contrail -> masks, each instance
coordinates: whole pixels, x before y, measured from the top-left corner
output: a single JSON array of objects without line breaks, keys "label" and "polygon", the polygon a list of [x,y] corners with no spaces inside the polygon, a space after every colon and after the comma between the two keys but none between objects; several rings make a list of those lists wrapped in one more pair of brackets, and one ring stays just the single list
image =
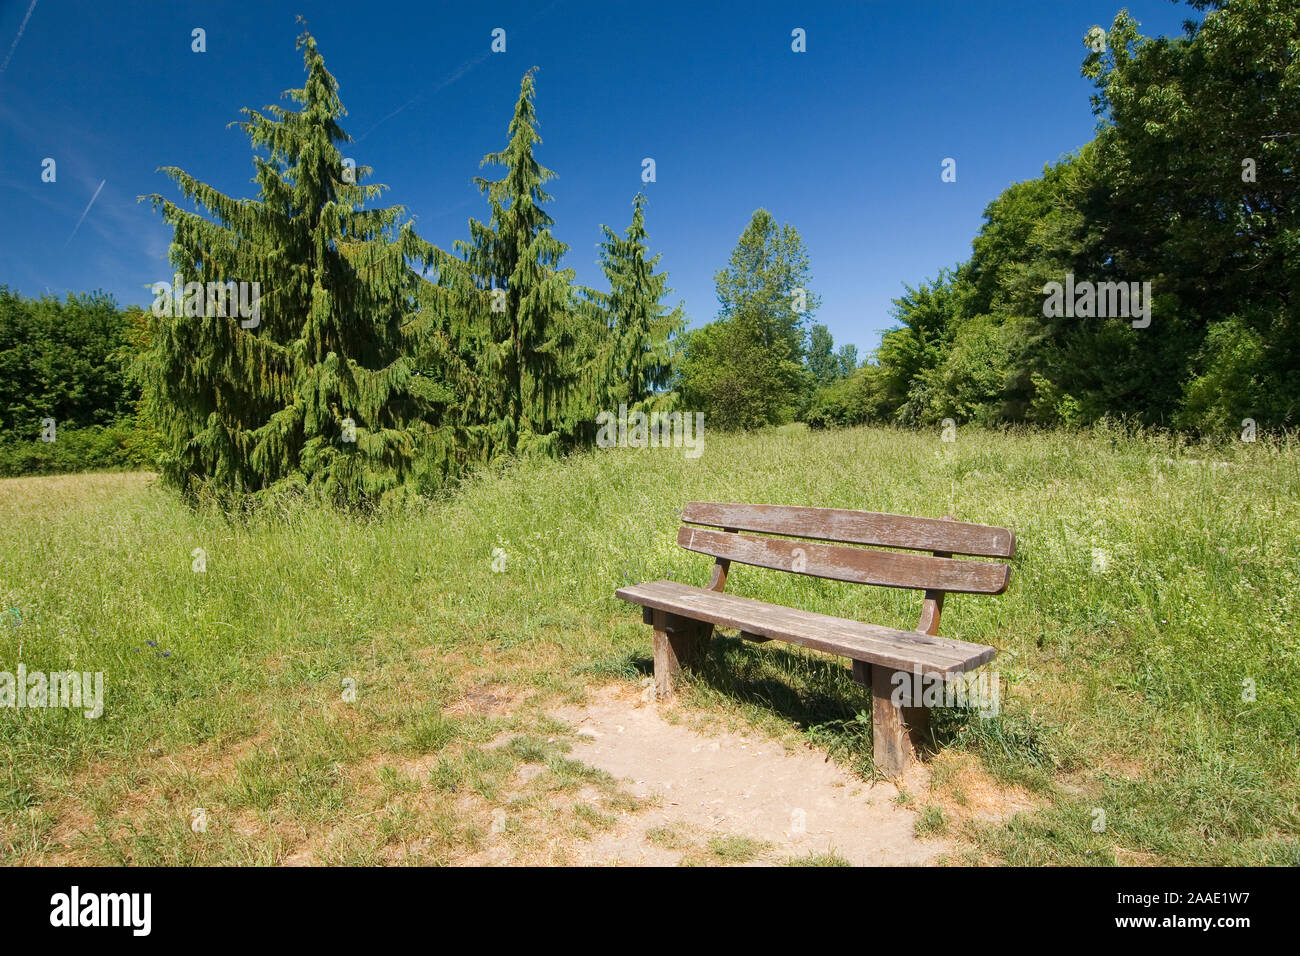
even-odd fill
[{"label": "contrail", "polygon": [[21,23],[17,34],[12,44],[4,61],[0,66],[0,74],[4,73],[23,34],[34,9],[37,4],[38,0],[32,0],[32,1]]},{"label": "contrail", "polygon": [[372,126],[355,141],[359,143],[370,135],[376,129],[388,120],[402,112],[426,96],[436,93],[460,78],[480,63],[487,59],[489,53],[482,53],[464,63],[452,74],[414,97],[381,119]]},{"label": "contrail", "polygon": [[[487,59],[490,54],[490,50],[464,62],[454,73],[421,92],[374,124],[353,142],[359,143],[366,138],[381,125],[427,96],[434,94],[456,81]],[[562,0],[553,0],[553,2],[526,21],[525,26],[533,23],[550,12]]]},{"label": "contrail", "polygon": [[65,244],[64,249],[69,244],[81,225],[93,204],[106,183],[106,180],[102,180],[81,216]]}]

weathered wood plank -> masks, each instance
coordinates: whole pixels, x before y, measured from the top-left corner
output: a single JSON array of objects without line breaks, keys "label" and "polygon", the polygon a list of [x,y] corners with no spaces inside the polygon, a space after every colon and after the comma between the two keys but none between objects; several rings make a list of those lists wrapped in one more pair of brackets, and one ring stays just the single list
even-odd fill
[{"label": "weathered wood plank", "polygon": [[1012,557],[1015,549],[1015,534],[1006,528],[946,520],[829,508],[733,503],[691,502],[683,509],[682,521],[692,524],[845,543],[988,557]]},{"label": "weathered wood plank", "polygon": [[752,565],[838,580],[891,587],[971,593],[1000,594],[1007,588],[1010,566],[998,563],[955,559],[795,540],[729,533],[684,525],[679,529],[678,544],[686,549]]},{"label": "weathered wood plank", "polygon": [[776,639],[895,670],[917,671],[923,674],[953,674],[973,669],[996,657],[996,648],[896,629],[786,607],[670,581],[660,581],[621,588],[615,593],[622,599],[663,612],[736,629],[760,637]]}]

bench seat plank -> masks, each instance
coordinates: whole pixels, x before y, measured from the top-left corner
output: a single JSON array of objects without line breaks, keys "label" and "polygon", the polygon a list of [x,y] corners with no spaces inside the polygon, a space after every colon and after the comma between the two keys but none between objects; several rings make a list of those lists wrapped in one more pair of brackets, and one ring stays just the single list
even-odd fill
[{"label": "bench seat plank", "polygon": [[993,647],[906,631],[786,607],[671,581],[664,580],[620,588],[615,594],[626,601],[684,617],[726,627],[897,670],[947,675],[971,670],[994,658],[997,652]]}]

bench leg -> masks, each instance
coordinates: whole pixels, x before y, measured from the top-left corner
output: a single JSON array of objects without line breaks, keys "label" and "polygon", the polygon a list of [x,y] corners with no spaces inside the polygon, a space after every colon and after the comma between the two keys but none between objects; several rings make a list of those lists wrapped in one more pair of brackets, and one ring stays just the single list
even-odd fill
[{"label": "bench leg", "polygon": [[692,663],[697,660],[712,633],[712,625],[680,617],[657,610],[652,610],[651,617],[654,632],[653,645],[656,694],[661,699],[668,699],[673,695],[675,678],[682,666]]},{"label": "bench leg", "polygon": [[[923,745],[928,735],[929,711],[924,707],[898,707],[891,699],[897,685],[893,680],[894,671],[885,667],[854,660],[853,665],[854,680],[871,687],[873,700],[873,757],[876,768],[888,776],[901,776],[915,756],[917,749]],[[912,681],[912,674],[903,671],[908,680]]]}]

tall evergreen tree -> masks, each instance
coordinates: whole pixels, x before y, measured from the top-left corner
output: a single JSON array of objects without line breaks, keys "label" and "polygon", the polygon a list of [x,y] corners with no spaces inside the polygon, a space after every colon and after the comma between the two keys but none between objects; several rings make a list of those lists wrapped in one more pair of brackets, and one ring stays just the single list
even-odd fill
[{"label": "tall evergreen tree", "polygon": [[468,283],[449,272],[449,282],[462,285],[462,306],[472,319],[470,359],[478,379],[475,413],[486,428],[492,451],[557,447],[575,423],[571,408],[581,371],[576,365],[575,343],[581,320],[572,298],[573,270],[559,268],[568,246],[551,235],[552,219],[542,206],[553,199],[542,186],[556,175],[536,161],[533,148],[540,143],[534,106],[534,77],[531,69],[523,77],[505,149],[485,156],[479,166],[498,165],[506,169],[500,180],[474,179],[492,209],[488,223],[470,219],[470,240],[456,242],[468,270]]},{"label": "tall evergreen tree", "polygon": [[682,304],[670,310],[660,301],[673,290],[667,288],[667,273],[655,273],[662,254],[649,256],[643,210],[648,202],[642,193],[635,196],[632,222],[622,238],[603,224],[604,241],[599,245],[600,265],[610,285],[610,292],[599,296],[609,332],[606,393],[611,406],[621,403],[644,410],[672,379],[677,339],[686,325]]},{"label": "tall evergreen tree", "polygon": [[[412,368],[404,326],[413,308],[419,277],[409,261],[432,262],[435,251],[416,236],[402,206],[365,208],[385,187],[359,184],[371,169],[346,165],[338,147],[351,141],[337,121],[346,113],[312,36],[304,30],[298,41],[307,75],[304,87],[285,92],[300,110],[271,105],[262,112],[246,109],[239,125],[252,142],[259,195],[255,200],[230,198],[176,167],[163,168],[187,198],[212,213],[209,219],[156,195],[147,197],[175,230],[169,258],[185,285],[183,314],[157,317],[141,367],[147,405],[167,444],[160,464],[166,478],[191,494],[205,487],[220,494],[258,492],[277,487],[306,487],[341,505],[368,505],[408,485],[416,475],[417,456],[436,416],[434,387]],[[254,326],[213,298],[218,282],[260,282],[260,323]]]}]

